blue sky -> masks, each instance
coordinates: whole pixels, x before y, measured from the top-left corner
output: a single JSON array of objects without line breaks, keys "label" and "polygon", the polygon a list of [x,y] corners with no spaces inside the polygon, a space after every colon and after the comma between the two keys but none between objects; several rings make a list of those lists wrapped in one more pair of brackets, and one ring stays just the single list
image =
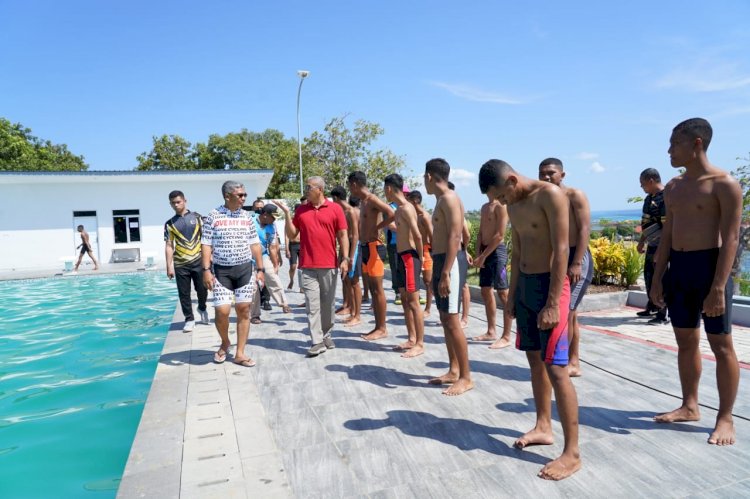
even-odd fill
[{"label": "blue sky", "polygon": [[666,151],[671,128],[681,120],[699,115],[710,120],[715,130],[708,156],[720,167],[733,170],[750,151],[750,28],[750,3],[745,0],[706,1],[556,2],[447,2],[443,1],[317,2],[76,1],[0,1],[0,115],[30,127],[37,136],[67,144],[72,152],[84,155],[92,170],[133,169],[138,154],[150,149],[153,135],[178,134],[193,142],[206,140],[211,133],[274,128],[296,138],[297,69],[312,71],[302,88],[302,136],[343,114],[380,123],[387,131],[378,144],[404,156],[409,168],[420,174],[427,159],[444,156],[454,168],[453,179],[468,209],[477,209],[484,201],[476,182],[476,172],[486,159],[502,158],[523,173],[535,176],[538,162],[551,155],[564,160],[568,183],[587,192],[593,210],[636,208],[625,200],[639,194],[638,173],[649,166],[659,169],[665,179],[674,175]]}]

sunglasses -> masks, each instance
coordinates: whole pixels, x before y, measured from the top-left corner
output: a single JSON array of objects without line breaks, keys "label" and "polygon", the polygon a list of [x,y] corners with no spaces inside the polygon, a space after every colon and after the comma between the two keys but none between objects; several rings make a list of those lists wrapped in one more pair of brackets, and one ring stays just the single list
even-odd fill
[{"label": "sunglasses", "polygon": [[240,193],[238,194],[233,194],[237,197],[241,198],[245,198],[247,197],[247,193]]}]

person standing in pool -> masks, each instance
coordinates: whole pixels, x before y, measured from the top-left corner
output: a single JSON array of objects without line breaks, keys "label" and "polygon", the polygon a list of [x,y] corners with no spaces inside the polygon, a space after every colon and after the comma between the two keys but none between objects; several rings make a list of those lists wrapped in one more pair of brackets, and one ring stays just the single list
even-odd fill
[{"label": "person standing in pool", "polygon": [[[233,299],[237,318],[237,346],[233,362],[244,367],[251,367],[255,365],[255,361],[245,354],[245,347],[249,336],[250,318],[250,307],[258,286],[264,287],[265,279],[261,245],[253,218],[243,207],[247,194],[243,184],[229,180],[222,185],[224,204],[210,211],[204,221],[201,243],[202,253],[203,281],[207,289],[212,290],[215,310],[215,325],[221,339],[221,344],[214,356],[215,363],[223,363],[226,359],[231,343],[229,337],[229,317]],[[253,272],[253,261],[257,262],[257,266]]]},{"label": "person standing in pool", "polygon": [[202,224],[201,215],[188,209],[183,191],[175,190],[168,195],[170,205],[176,214],[164,224],[164,232],[166,267],[166,272],[169,279],[175,278],[181,307],[185,320],[183,332],[192,332],[195,327],[195,320],[193,312],[191,294],[191,281],[196,292],[198,300],[198,311],[202,323],[209,324],[209,320],[206,303],[207,299],[207,290],[203,281],[201,250]]},{"label": "person standing in pool", "polygon": [[449,396],[460,395],[474,387],[470,372],[467,343],[459,317],[462,289],[466,279],[465,267],[460,262],[460,256],[464,215],[463,205],[460,199],[448,184],[450,165],[443,158],[434,158],[425,164],[424,183],[427,193],[435,195],[437,200],[433,214],[433,290],[436,304],[444,332],[449,359],[449,368],[448,373],[430,380],[429,384],[452,384],[442,393]]},{"label": "person standing in pool", "polygon": [[569,375],[576,378],[581,375],[579,348],[580,331],[577,319],[577,309],[580,304],[593,277],[593,258],[589,249],[590,227],[591,227],[589,202],[584,192],[578,189],[563,185],[564,172],[562,162],[555,158],[547,158],[540,163],[538,172],[539,180],[553,183],[562,189],[569,201],[569,253],[567,273],[570,283],[571,289],[570,312],[568,316],[569,358]]},{"label": "person standing in pool", "polygon": [[553,388],[564,436],[563,454],[540,469],[538,477],[551,480],[561,480],[580,470],[581,462],[578,441],[578,406],[575,388],[569,376],[567,330],[570,296],[570,286],[567,274],[569,245],[569,202],[564,192],[553,184],[527,178],[519,174],[506,162],[492,158],[480,168],[478,180],[481,192],[507,205],[512,231],[511,279],[508,302],[508,313],[517,319],[516,347],[526,353],[531,373],[532,388],[536,410],[536,425],[513,444],[520,449],[533,445],[551,445],[553,441],[552,427],[551,393]]},{"label": "person standing in pool", "polygon": [[78,225],[77,230],[80,234],[81,240],[81,244],[76,247],[76,249],[80,248],[79,257],[75,266],[74,270],[77,271],[82,261],[84,255],[86,254],[90,257],[94,264],[94,270],[98,270],[99,268],[97,260],[94,256],[92,247],[90,242],[89,235],[85,230],[83,225]]},{"label": "person standing in pool", "polygon": [[[669,181],[664,190],[666,215],[656,256],[656,263],[651,289],[651,300],[658,308],[667,305],[678,347],[678,368],[683,394],[682,406],[672,411],[657,415],[654,420],[660,423],[695,421],[700,419],[698,390],[702,367],[699,345],[701,316],[715,360],[719,398],[719,407],[715,426],[707,443],[722,446],[736,443],[732,412],[739,385],[739,367],[731,333],[731,320],[733,284],[730,275],[738,244],[742,210],[742,192],[739,183],[729,174],[710,163],[706,152],[712,138],[712,127],[705,119],[693,118],[680,123],[672,131],[668,153],[673,167],[685,167],[685,172]],[[662,279],[669,263],[668,290],[665,303]]]}]

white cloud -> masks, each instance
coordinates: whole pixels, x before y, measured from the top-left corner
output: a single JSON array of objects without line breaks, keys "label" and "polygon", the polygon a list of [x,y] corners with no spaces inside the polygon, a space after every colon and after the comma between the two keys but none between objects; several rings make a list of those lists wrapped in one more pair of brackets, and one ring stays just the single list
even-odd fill
[{"label": "white cloud", "polygon": [[450,172],[449,180],[453,182],[457,187],[464,187],[472,185],[475,183],[477,177],[475,173],[467,170],[462,169],[458,169],[452,168]]},{"label": "white cloud", "polygon": [[750,73],[742,71],[738,64],[733,62],[719,61],[712,59],[703,59],[690,66],[675,68],[656,81],[657,88],[670,89],[679,89],[698,93],[719,92],[739,89],[750,86]]},{"label": "white cloud", "polygon": [[525,104],[524,100],[499,93],[483,90],[472,86],[433,81],[429,83],[434,86],[445,90],[457,97],[472,101],[481,102],[486,102],[498,104],[513,105]]},{"label": "white cloud", "polygon": [[588,161],[597,159],[600,155],[598,153],[590,152],[581,152],[576,155],[575,158],[581,160]]},{"label": "white cloud", "polygon": [[590,165],[590,166],[588,170],[591,172],[596,173],[601,173],[605,171],[606,169],[600,162],[596,161]]}]

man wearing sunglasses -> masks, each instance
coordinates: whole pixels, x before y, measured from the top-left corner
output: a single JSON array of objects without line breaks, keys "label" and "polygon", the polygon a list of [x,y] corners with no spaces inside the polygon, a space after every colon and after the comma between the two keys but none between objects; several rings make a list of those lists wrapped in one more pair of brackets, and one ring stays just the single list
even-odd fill
[{"label": "man wearing sunglasses", "polygon": [[[249,334],[250,308],[258,284],[263,285],[265,280],[261,246],[253,217],[242,208],[247,195],[244,185],[234,181],[227,181],[221,186],[225,203],[211,211],[204,221],[202,237],[202,256],[203,278],[206,288],[213,291],[216,327],[221,339],[221,345],[213,358],[216,363],[224,363],[231,344],[228,331],[232,299],[234,298],[237,321],[237,346],[233,362],[244,367],[251,367],[256,364],[244,351]],[[253,260],[259,264],[253,273]]]}]

